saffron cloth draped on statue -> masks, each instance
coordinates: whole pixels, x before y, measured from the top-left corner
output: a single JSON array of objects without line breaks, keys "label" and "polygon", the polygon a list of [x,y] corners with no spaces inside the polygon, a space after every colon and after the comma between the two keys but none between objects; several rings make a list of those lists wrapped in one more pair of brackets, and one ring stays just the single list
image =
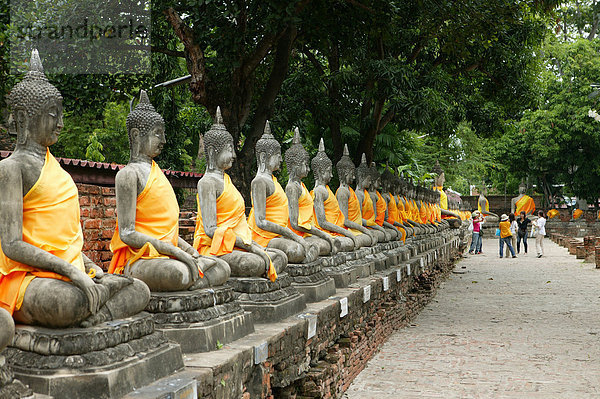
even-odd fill
[{"label": "saffron cloth draped on statue", "polygon": [[[299,207],[298,222],[297,220],[299,226],[307,229],[311,229],[314,224],[314,200],[305,186],[304,183],[301,182],[302,193],[298,200],[298,209]],[[311,236],[311,234],[298,231],[292,228],[292,227],[288,219],[288,227],[297,234],[303,237]]]},{"label": "saffron cloth draped on statue", "polygon": [[[271,177],[275,188],[274,192],[266,198],[266,206],[265,219],[282,227],[287,227],[289,222],[289,215],[288,200],[285,192],[274,176]],[[279,235],[270,231],[264,230],[256,225],[254,209],[253,206],[248,217],[248,225],[252,233],[252,239],[265,248],[271,240]]]},{"label": "saffron cloth draped on statue", "polygon": [[367,190],[365,188],[364,193],[364,198],[362,204],[362,218],[366,220],[368,226],[372,226],[376,225],[375,219],[375,215],[374,211],[373,202]]},{"label": "saffron cloth draped on statue", "polygon": [[[145,187],[136,200],[136,211],[135,230],[140,233],[171,244],[178,247],[179,221],[179,207],[175,194],[169,181],[156,163],[152,161],[151,170]],[[130,265],[141,259],[168,258],[168,256],[159,253],[152,244],[147,243],[141,248],[132,248],[122,241],[119,234],[118,217],[117,224],[110,245],[113,256],[109,268],[110,273],[122,274],[125,266],[129,263]]]},{"label": "saffron cloth draped on statue", "polygon": [[516,203],[515,205],[516,207],[515,216],[518,216],[523,211],[527,214],[532,213],[536,210],[534,201],[531,197],[527,195],[523,195]]},{"label": "saffron cloth draped on statue", "polygon": [[387,207],[386,201],[384,199],[379,192],[380,191],[376,191],[377,196],[377,200],[376,205],[377,215],[375,221],[376,225],[383,226],[383,222],[385,221],[385,214]]},{"label": "saffron cloth draped on statue", "polygon": [[[344,222],[345,218],[340,208],[337,199],[333,193],[327,185],[326,187],[328,194],[328,198],[324,201],[325,215],[327,221],[340,227],[345,229]],[[324,231],[333,236],[341,236],[343,235],[338,233],[325,230]],[[315,225],[322,230],[318,223],[316,215],[314,217]],[[311,194],[314,200],[314,191],[311,191]]]},{"label": "saffron cloth draped on statue", "polygon": [[[85,271],[82,255],[83,237],[80,221],[80,211],[77,187],[68,173],[63,170],[51,153],[47,149],[44,165],[37,181],[23,198],[23,241],[54,255],[72,265],[83,272]],[[32,267],[8,258],[0,248],[0,306],[12,314],[21,307],[26,290],[30,282],[36,277],[57,279],[65,281],[71,281],[66,277],[55,273]]]}]

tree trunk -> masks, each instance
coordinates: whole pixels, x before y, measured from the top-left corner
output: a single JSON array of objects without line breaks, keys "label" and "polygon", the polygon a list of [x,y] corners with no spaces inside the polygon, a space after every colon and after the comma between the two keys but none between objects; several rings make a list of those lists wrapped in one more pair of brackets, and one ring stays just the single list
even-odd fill
[{"label": "tree trunk", "polygon": [[330,78],[328,90],[330,106],[331,106],[333,110],[332,114],[328,117],[328,122],[330,130],[334,152],[334,158],[333,163],[336,164],[342,156],[344,143],[342,142],[341,131],[339,116],[341,103],[339,97],[339,86],[336,80],[340,69],[339,53],[338,42],[331,43],[330,52],[328,57],[328,61],[330,72]]}]

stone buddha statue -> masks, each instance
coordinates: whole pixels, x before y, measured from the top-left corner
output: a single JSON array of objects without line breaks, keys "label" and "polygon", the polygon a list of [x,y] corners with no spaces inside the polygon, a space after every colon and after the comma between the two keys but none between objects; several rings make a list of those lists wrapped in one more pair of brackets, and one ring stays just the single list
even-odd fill
[{"label": "stone buddha statue", "polygon": [[311,246],[303,237],[297,234],[288,227],[289,219],[288,197],[272,172],[279,170],[282,161],[280,144],[271,134],[269,122],[267,120],[263,136],[256,143],[256,153],[258,170],[255,177],[251,183],[252,208],[248,217],[248,224],[252,232],[252,239],[262,246],[281,250],[286,254],[289,263],[310,263],[317,258],[319,251],[316,246]]},{"label": "stone buddha statue", "polygon": [[311,164],[315,179],[315,186],[312,192],[314,203],[314,213],[317,226],[329,234],[337,237],[341,244],[341,251],[348,252],[360,247],[359,239],[350,231],[345,226],[345,217],[341,210],[337,199],[331,190],[328,185],[332,177],[332,162],[328,157],[325,152],[323,139],[320,139],[318,154],[312,159]]},{"label": "stone buddha statue", "polygon": [[384,229],[376,223],[376,211],[375,207],[376,199],[376,194],[374,195],[375,201],[373,199],[373,195],[369,192],[372,182],[372,172],[367,164],[365,155],[363,152],[360,165],[356,169],[356,175],[357,179],[355,192],[358,200],[361,205],[362,219],[363,226],[369,229],[372,235],[376,237],[378,242],[386,241],[386,233]]},{"label": "stone buddha statue", "polygon": [[7,99],[15,120],[17,133],[17,145],[12,155],[0,163],[0,181],[4,189],[0,191],[0,242],[0,306],[8,311],[18,323],[55,328],[63,328],[81,325],[87,327],[111,320],[133,316],[144,309],[150,297],[149,289],[143,282],[130,278],[106,274],[82,253],[83,239],[77,186],[47,148],[55,143],[62,127],[62,98],[59,92],[46,78],[37,50],[33,50],[30,62],[30,70],[21,82],[12,89]]},{"label": "stone buddha statue", "polygon": [[146,92],[142,90],[139,103],[129,115],[126,122],[130,145],[130,159],[127,165],[117,173],[115,181],[118,219],[116,229],[111,242],[111,250],[114,254],[108,272],[128,275],[144,281],[153,292],[165,292],[204,288],[210,286],[220,286],[226,282],[230,274],[230,268],[226,262],[215,257],[202,256],[189,244],[179,237],[179,208],[176,197],[171,185],[153,158],[159,155],[165,142],[163,118],[156,112],[150,103]]},{"label": "stone buddha statue", "polygon": [[282,251],[271,248],[266,250],[252,239],[252,232],[248,226],[245,214],[245,204],[243,198],[225,171],[231,167],[235,157],[233,138],[224,126],[220,110],[218,107],[213,127],[204,135],[205,151],[207,164],[205,173],[198,183],[198,213],[193,246],[200,254],[216,256],[228,263],[233,277],[267,277],[274,282],[278,274],[287,267],[287,257]]},{"label": "stone buddha statue", "polygon": [[406,183],[401,177],[395,176],[394,178],[394,182],[392,186],[392,191],[394,195],[398,212],[399,219],[401,219],[400,223],[405,230],[407,235],[407,239],[412,238],[415,234],[414,230],[413,225],[409,223],[408,217],[408,213],[406,207],[406,198],[401,194],[405,191]]},{"label": "stone buddha statue", "polygon": [[439,199],[439,206],[441,210],[441,214],[443,219],[450,218],[455,218],[460,219],[459,215],[449,210],[448,197],[444,191],[443,188],[445,181],[445,174],[438,162],[437,160],[433,170],[436,175],[434,179],[434,183],[433,190],[440,192]]},{"label": "stone buddha statue", "polygon": [[301,144],[299,128],[295,128],[292,144],[289,149],[285,152],[285,160],[289,176],[288,182],[285,190],[288,199],[289,219],[289,227],[297,234],[304,238],[310,245],[319,248],[319,255],[323,256],[332,255],[338,252],[341,246],[341,242],[335,240],[334,237],[317,228],[314,219],[314,201],[310,193],[301,180],[308,175],[310,168],[309,164],[310,158],[308,153]]},{"label": "stone buddha statue", "polygon": [[523,182],[519,186],[519,195],[511,199],[511,213],[515,214],[515,217],[518,217],[523,210],[527,215],[532,215],[535,211],[535,204],[533,199],[525,193],[527,189],[527,185]]},{"label": "stone buddha statue", "polygon": [[338,201],[340,209],[344,215],[344,226],[356,235],[358,241],[361,247],[375,245],[377,240],[370,230],[364,227],[361,209],[361,205],[355,192],[350,186],[355,179],[356,168],[349,155],[347,144],[344,145],[343,155],[336,165],[338,173],[340,184],[336,193],[336,197]]},{"label": "stone buddha statue", "polygon": [[381,184],[381,176],[376,166],[375,162],[372,162],[370,168],[370,173],[372,174],[371,187],[370,193],[375,205],[375,222],[386,230],[387,241],[394,240],[400,238],[400,233],[393,225],[388,222],[387,223],[388,215],[387,203],[379,191]]},{"label": "stone buddha statue", "polygon": [[397,206],[397,201],[394,194],[392,193],[395,180],[395,176],[386,168],[381,176],[381,185],[383,193],[382,196],[386,203],[387,213],[386,221],[397,229],[400,234],[398,238],[405,242],[407,234],[405,229],[402,223],[402,219]]},{"label": "stone buddha statue", "polygon": [[486,217],[486,222],[491,223],[497,223],[500,219],[498,215],[490,211],[489,202],[486,197],[487,189],[484,185],[481,190],[478,200],[478,209],[480,213]]}]

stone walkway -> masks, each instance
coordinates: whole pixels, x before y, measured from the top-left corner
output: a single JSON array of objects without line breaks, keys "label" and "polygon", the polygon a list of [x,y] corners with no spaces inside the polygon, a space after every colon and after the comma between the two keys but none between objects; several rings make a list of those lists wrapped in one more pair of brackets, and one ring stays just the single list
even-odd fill
[{"label": "stone walkway", "polygon": [[538,259],[535,255],[535,241],[531,240],[530,253],[514,259],[499,259],[497,239],[484,240],[483,254],[471,256],[459,262],[450,278],[444,282],[433,302],[424,309],[411,326],[395,333],[352,384],[344,397],[349,399],[430,398],[600,398],[600,270],[569,255],[566,250],[545,239],[546,256]]}]

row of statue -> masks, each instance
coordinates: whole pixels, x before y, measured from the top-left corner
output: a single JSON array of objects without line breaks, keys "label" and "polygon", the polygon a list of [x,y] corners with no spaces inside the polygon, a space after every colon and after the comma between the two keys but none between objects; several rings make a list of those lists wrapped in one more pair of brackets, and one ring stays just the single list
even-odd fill
[{"label": "row of statue", "polygon": [[[110,247],[114,254],[107,274],[82,253],[83,240],[77,187],[50,152],[49,147],[57,141],[62,125],[62,96],[45,76],[38,53],[33,51],[29,72],[12,90],[8,98],[17,131],[17,145],[11,156],[0,162],[0,241],[0,321],[9,328],[0,328],[0,349],[9,344],[13,329],[9,314],[18,323],[60,329],[76,326],[89,327],[111,320],[126,318],[144,310],[153,292],[187,291],[222,286],[232,277],[257,277],[275,281],[288,265],[311,263],[319,257],[371,246],[379,242],[396,241],[438,231],[448,218],[465,219],[468,215],[449,202],[442,190],[443,172],[439,171],[435,190],[412,186],[387,170],[381,176],[373,162],[369,166],[364,157],[356,168],[345,147],[343,156],[337,164],[340,186],[334,194],[328,185],[332,177],[332,165],[321,140],[318,153],[311,161],[301,143],[299,130],[295,130],[293,144],[284,154],[290,178],[284,191],[273,174],[282,164],[281,146],[271,133],[269,123],[256,146],[258,171],[251,185],[252,209],[246,218],[244,200],[226,173],[235,160],[234,141],[224,125],[218,109],[212,128],[205,135],[206,171],[198,184],[198,208],[194,242],[190,245],[179,236],[179,206],[170,183],[154,160],[166,143],[164,121],[149,102],[147,94],[142,90],[139,102],[126,121],[130,147],[130,162],[116,175],[117,225]],[[315,186],[310,193],[301,180],[309,174],[309,167],[314,172]],[[356,189],[351,188],[356,176]]]}]

